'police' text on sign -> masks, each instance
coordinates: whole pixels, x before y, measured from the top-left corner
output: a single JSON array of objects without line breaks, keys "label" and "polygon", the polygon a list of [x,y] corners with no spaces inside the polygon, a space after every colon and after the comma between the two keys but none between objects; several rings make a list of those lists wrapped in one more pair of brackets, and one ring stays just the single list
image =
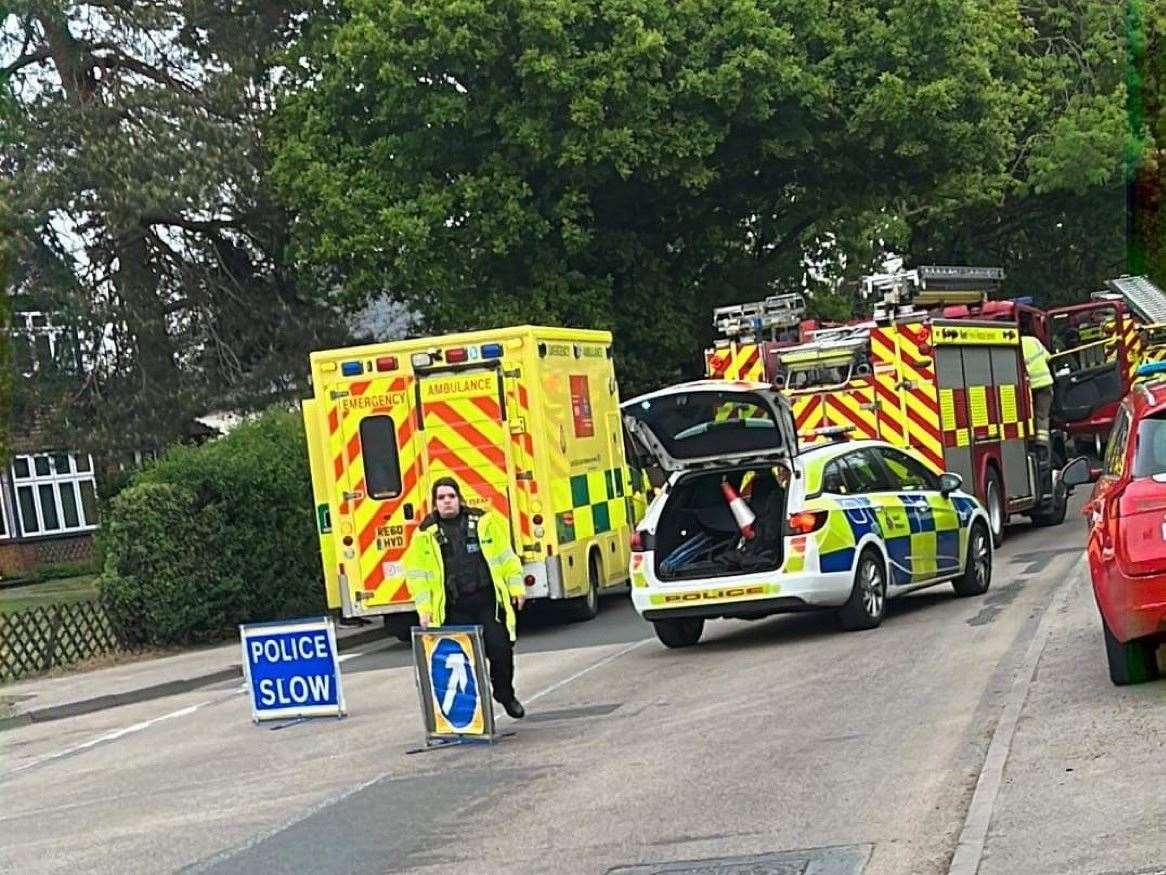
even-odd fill
[{"label": "'police' text on sign", "polygon": [[252,715],[254,720],[315,716],[339,716],[345,714],[333,625],[325,618],[299,621],[246,625],[240,627],[247,684],[252,699]]}]

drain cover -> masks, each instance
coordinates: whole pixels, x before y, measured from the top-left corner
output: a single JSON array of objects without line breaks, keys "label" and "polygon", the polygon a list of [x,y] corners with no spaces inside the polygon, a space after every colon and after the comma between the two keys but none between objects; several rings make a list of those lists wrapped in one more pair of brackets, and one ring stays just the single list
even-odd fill
[{"label": "drain cover", "polygon": [[755,855],[644,864],[609,869],[608,875],[860,875],[872,849],[870,845],[801,850]]}]

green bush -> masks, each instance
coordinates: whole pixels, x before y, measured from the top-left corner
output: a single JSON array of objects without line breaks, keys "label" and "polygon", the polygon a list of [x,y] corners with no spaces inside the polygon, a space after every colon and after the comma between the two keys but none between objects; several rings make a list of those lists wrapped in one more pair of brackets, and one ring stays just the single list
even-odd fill
[{"label": "green bush", "polygon": [[104,532],[105,565],[100,584],[103,601],[130,642],[166,645],[230,638],[240,623],[318,615],[325,611],[324,595],[304,434],[297,414],[273,410],[254,422],[241,425],[225,437],[199,447],[176,446],[142,472],[111,502]]}]

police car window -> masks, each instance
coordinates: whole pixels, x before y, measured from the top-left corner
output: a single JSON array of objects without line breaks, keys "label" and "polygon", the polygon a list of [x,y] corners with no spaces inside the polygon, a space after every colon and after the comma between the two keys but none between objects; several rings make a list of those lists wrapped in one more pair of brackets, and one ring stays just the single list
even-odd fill
[{"label": "police car window", "polygon": [[843,459],[835,459],[826,465],[823,472],[822,490],[828,493],[842,495],[852,494],[860,491],[857,482]]},{"label": "police car window", "polygon": [[859,492],[863,493],[896,490],[897,486],[893,484],[886,473],[878,456],[872,450],[861,450],[848,454],[843,457],[856,483]]},{"label": "police car window", "polygon": [[1130,415],[1127,409],[1121,409],[1111,431],[1104,459],[1104,470],[1107,475],[1118,476],[1122,474],[1126,446],[1130,423]]},{"label": "police car window", "polygon": [[401,494],[402,488],[395,424],[390,416],[371,416],[361,420],[360,429],[361,453],[365,476],[366,491],[370,498],[380,500],[397,497]]},{"label": "police car window", "polygon": [[938,488],[937,478],[921,463],[903,453],[887,449],[879,451],[889,473],[896,482],[896,488],[907,491],[933,490]]}]

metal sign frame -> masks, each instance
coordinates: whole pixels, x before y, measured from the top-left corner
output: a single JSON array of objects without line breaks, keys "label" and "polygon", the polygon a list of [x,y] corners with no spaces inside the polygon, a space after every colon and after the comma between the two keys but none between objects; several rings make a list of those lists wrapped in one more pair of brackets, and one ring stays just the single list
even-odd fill
[{"label": "metal sign frame", "polygon": [[[276,621],[239,625],[243,669],[246,687],[250,700],[252,721],[256,723],[267,720],[278,720],[328,716],[339,717],[346,716],[347,710],[343,689],[334,623],[329,616],[290,621]],[[293,706],[284,708],[259,708],[253,683],[248,646],[248,638],[297,632],[311,633],[322,631],[326,633],[330,649],[332,673],[336,687],[336,705]]]},{"label": "metal sign frame", "polygon": [[[481,625],[458,625],[426,628],[412,627],[412,638],[414,671],[427,747],[456,743],[492,743],[498,738]],[[457,642],[470,658],[470,667],[477,697],[474,715],[468,725],[474,724],[480,711],[481,731],[460,731],[449,722],[436,700],[432,676],[431,657],[441,639],[448,639]],[[449,728],[439,727],[437,714],[442,712]],[[427,650],[426,641],[433,642]]]}]

